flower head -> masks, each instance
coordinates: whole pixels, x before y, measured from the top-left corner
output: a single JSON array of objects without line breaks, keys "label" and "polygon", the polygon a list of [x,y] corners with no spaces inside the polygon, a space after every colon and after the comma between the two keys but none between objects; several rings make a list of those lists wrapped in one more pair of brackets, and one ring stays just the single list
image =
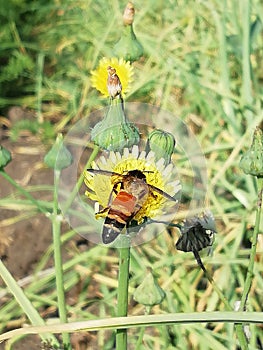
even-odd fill
[{"label": "flower head", "polygon": [[115,70],[118,77],[121,83],[122,89],[122,96],[128,91],[129,84],[131,83],[133,74],[133,67],[127,62],[121,58],[120,59],[114,58],[110,58],[103,57],[100,61],[98,66],[96,70],[90,72],[92,76],[91,78],[92,86],[96,88],[100,92],[101,92],[104,97],[109,97],[110,95],[107,85],[108,77],[108,71],[109,67]]},{"label": "flower head", "polygon": [[[96,173],[95,175],[88,171],[85,174],[85,183],[88,188],[86,195],[91,199],[98,202],[105,209],[109,204],[109,199],[114,196],[113,189],[114,185],[118,184],[122,175],[127,175],[127,173],[133,170],[139,170],[146,176],[146,183],[150,186],[150,190],[146,200],[140,209],[133,218],[139,224],[143,222],[145,218],[153,218],[161,213],[169,200],[161,192],[169,193],[170,196],[173,196],[180,191],[180,185],[178,180],[171,182],[170,178],[173,173],[173,166],[170,162],[166,167],[163,158],[156,162],[154,153],[150,152],[146,155],[145,151],[139,152],[138,146],[134,146],[130,152],[126,147],[123,151],[123,154],[112,152],[111,151],[108,158],[101,156],[96,163],[94,162],[92,166],[95,169],[100,170],[100,173]],[[155,191],[153,187],[158,189],[161,191]],[[110,176],[106,176],[112,173],[115,173]]]}]

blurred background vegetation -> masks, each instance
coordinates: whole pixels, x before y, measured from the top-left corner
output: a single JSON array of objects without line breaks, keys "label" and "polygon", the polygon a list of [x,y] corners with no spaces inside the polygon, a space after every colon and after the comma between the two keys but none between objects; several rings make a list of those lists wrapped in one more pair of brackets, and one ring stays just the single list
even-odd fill
[{"label": "blurred background vegetation", "polygon": [[[251,233],[253,228],[257,191],[254,179],[244,175],[238,166],[241,154],[250,144],[255,126],[262,123],[263,69],[263,8],[261,0],[163,1],[150,0],[144,3],[137,1],[134,28],[137,36],[144,48],[144,56],[134,64],[134,81],[126,98],[128,102],[145,102],[156,105],[180,117],[194,132],[207,159],[208,180],[208,202],[217,219],[218,229],[213,257],[204,258],[232,306],[240,298],[248,259]],[[122,33],[122,14],[127,1],[41,0],[0,0],[0,116],[2,140],[17,141],[22,130],[26,130],[37,139],[39,148],[50,146],[58,132],[66,133],[76,121],[107,104],[91,86],[90,71],[95,69],[101,57],[113,57],[112,48]],[[137,248],[132,252],[131,285],[135,286],[145,273],[141,268],[151,266],[167,294],[166,300],[152,312],[161,312],[219,310],[223,307],[211,287],[202,278],[202,273],[197,267],[192,255],[175,252],[171,236],[165,234],[149,244]],[[112,252],[104,248],[104,258],[100,259],[95,250],[89,261],[88,271],[83,272],[80,267],[87,268],[87,262],[80,257],[74,271],[66,270],[67,288],[69,292],[82,272],[104,297],[94,301],[82,290],[78,299],[82,304],[72,304],[71,313],[77,319],[114,314],[112,299],[116,294],[114,282],[116,271],[111,268],[106,269],[109,280],[103,280],[103,271],[106,265],[117,262],[110,256]],[[233,342],[233,327],[229,325],[196,325],[166,327],[165,335],[157,329],[145,335],[144,349],[171,349],[235,349]],[[262,311],[263,299],[262,257],[263,240],[260,234],[253,287],[249,305],[249,310]],[[262,328],[252,326],[252,349],[262,348]],[[50,300],[54,300],[54,278],[46,286],[34,290],[31,284],[31,292],[50,296]],[[20,318],[19,314],[9,311],[10,318],[5,320],[3,327],[13,318]],[[129,313],[143,312],[131,304]],[[110,336],[107,344],[97,348],[111,349]],[[44,307],[44,300],[37,300],[38,307]],[[102,335],[97,342],[102,342]]]}]

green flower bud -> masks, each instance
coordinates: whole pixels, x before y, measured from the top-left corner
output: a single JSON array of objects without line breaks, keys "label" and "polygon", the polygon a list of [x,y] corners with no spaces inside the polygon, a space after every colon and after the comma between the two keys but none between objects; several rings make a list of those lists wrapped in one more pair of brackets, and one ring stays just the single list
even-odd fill
[{"label": "green flower bud", "polygon": [[47,166],[56,170],[61,170],[67,167],[72,164],[73,159],[71,154],[68,149],[64,146],[63,142],[63,138],[62,134],[58,134],[58,135],[54,144],[50,150],[46,155],[44,158],[44,161]]},{"label": "green flower bud", "polygon": [[258,126],[254,132],[252,144],[249,150],[243,154],[243,155],[240,161],[240,167],[246,174],[250,174],[254,176],[261,177],[263,177],[263,133],[262,131]]},{"label": "green flower bud", "polygon": [[165,292],[163,290],[158,284],[156,280],[153,276],[151,271],[149,272],[148,272],[146,276],[142,282],[136,289],[133,296],[135,301],[146,306],[152,306],[160,304],[163,300],[165,296]]},{"label": "green flower bud", "polygon": [[7,149],[0,145],[0,169],[4,168],[12,159],[11,154]]},{"label": "green flower bud", "polygon": [[133,22],[135,10],[133,4],[129,2],[126,7],[123,17],[123,22],[124,26],[122,34],[120,39],[115,45],[113,49],[114,53],[117,57],[121,57],[128,61],[132,62],[138,60],[143,54],[143,48],[141,44],[138,40],[134,32],[133,27]]},{"label": "green flower bud", "polygon": [[157,160],[161,158],[165,159],[164,160],[167,165],[171,160],[171,156],[173,153],[176,142],[172,134],[159,129],[155,129],[157,130],[152,131],[148,137],[146,148],[146,152],[152,151],[154,152]]},{"label": "green flower bud", "polygon": [[133,123],[127,122],[124,112],[123,108],[123,104],[118,100],[112,100],[106,115],[105,118],[94,127],[91,133],[91,140],[97,145],[101,148],[110,151],[119,151],[126,147],[129,148],[134,145],[139,143],[140,138],[139,131]]}]

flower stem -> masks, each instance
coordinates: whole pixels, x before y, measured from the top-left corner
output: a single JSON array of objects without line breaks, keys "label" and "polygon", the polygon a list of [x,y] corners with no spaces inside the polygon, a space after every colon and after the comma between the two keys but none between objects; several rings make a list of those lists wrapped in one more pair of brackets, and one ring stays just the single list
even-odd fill
[{"label": "flower stem", "polygon": [[[135,350],[140,350],[141,347],[143,342],[143,338],[145,331],[146,327],[140,327],[140,330],[136,345]],[[151,310],[151,307],[146,307],[145,310],[145,315],[149,315]]]},{"label": "flower stem", "polygon": [[[22,288],[18,284],[3,263],[0,258],[0,275],[3,280],[14,297],[30,321],[34,326],[41,326],[46,324],[43,319],[35,308],[25,294]],[[48,334],[46,333],[44,334],[39,334],[43,342],[47,342],[47,344],[52,344],[55,346],[59,345],[57,340],[52,333]]]},{"label": "flower stem", "polygon": [[263,187],[263,178],[258,178],[257,185],[258,183],[258,198],[255,223],[253,234],[250,254],[250,258],[243,292],[241,299],[239,311],[245,311],[246,309],[246,304],[251,287],[252,283],[253,275],[254,264],[256,252],[257,243],[259,231],[261,214],[262,201]]},{"label": "flower stem", "polygon": [[[64,286],[63,269],[61,251],[61,239],[60,235],[61,231],[61,221],[58,215],[58,186],[60,174],[60,171],[56,170],[55,169],[54,184],[53,212],[51,217],[52,223],[53,240],[54,248],[54,259],[56,278],[56,284],[58,303],[59,317],[61,323],[67,323],[67,314],[65,296]],[[63,333],[62,336],[63,344],[65,349],[70,350],[71,348],[70,341],[70,337],[68,333]]]},{"label": "flower stem", "polygon": [[[233,310],[231,306],[226,298],[223,294],[219,287],[217,285],[213,278],[206,269],[202,262],[202,261],[198,252],[199,251],[193,251],[196,261],[203,271],[206,277],[213,287],[219,298],[224,304],[229,312]],[[240,346],[242,350],[248,350],[247,341],[247,340],[244,333],[243,328],[241,324],[235,324],[236,334],[239,341]]]},{"label": "flower stem", "polygon": [[[118,290],[118,295],[117,316],[119,317],[123,316],[127,316],[128,304],[128,290],[129,274],[130,252],[130,247],[123,248],[119,248],[119,267]],[[116,335],[116,350],[127,350],[127,329],[118,329]]]},{"label": "flower stem", "polygon": [[11,177],[6,173],[4,169],[0,169],[0,174],[12,185],[23,195],[28,199],[36,206],[39,211],[45,214],[47,213],[47,209],[42,207],[38,201],[28,192],[24,189]]},{"label": "flower stem", "polygon": [[[259,191],[258,194],[258,200],[256,214],[255,224],[253,233],[249,264],[245,281],[244,288],[240,303],[239,310],[241,312],[246,310],[246,305],[249,293],[251,288],[253,277],[254,263],[256,252],[257,243],[260,224],[261,210],[262,205],[263,183],[263,178],[258,178],[257,182]],[[244,333],[242,324],[236,324],[236,330],[238,338],[240,342],[241,350],[248,350],[247,340]],[[239,339],[242,335],[243,339]]]},{"label": "flower stem", "polygon": [[202,262],[202,261],[198,252],[194,250],[193,253],[198,264],[201,268],[203,271],[205,276],[211,284],[213,287],[219,298],[224,304],[229,312],[233,310],[231,306],[226,298],[223,294],[219,287],[217,285],[213,278],[210,274],[206,269]]}]

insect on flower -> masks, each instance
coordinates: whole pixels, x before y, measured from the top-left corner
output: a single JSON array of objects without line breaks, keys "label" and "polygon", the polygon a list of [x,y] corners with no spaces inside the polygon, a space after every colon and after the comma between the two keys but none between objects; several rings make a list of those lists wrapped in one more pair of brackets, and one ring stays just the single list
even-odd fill
[{"label": "insect on flower", "polygon": [[121,91],[122,93],[122,85],[118,75],[117,76],[116,69],[110,66],[108,66],[107,69],[108,72],[107,87],[110,97],[113,99],[119,96],[122,101]]},{"label": "insect on flower", "polygon": [[[87,169],[87,171],[95,174],[99,174],[112,177],[113,188],[110,195],[108,206],[98,213],[100,214],[107,212],[107,216],[103,225],[102,238],[103,243],[106,244],[112,243],[116,239],[123,229],[127,228],[135,216],[145,204],[150,195],[154,200],[158,194],[172,201],[178,201],[165,192],[158,188],[147,183],[146,176],[142,170],[129,170],[125,175],[110,171],[97,169]],[[144,172],[150,172],[149,170]]]},{"label": "insect on flower", "polygon": [[133,68],[130,63],[122,59],[123,58],[117,59],[116,57],[110,58],[103,57],[100,61],[95,71],[91,71],[91,82],[93,87],[95,88],[105,97],[111,96],[108,90],[107,81],[109,73],[108,71],[108,67],[113,67],[118,72],[118,76],[122,86],[122,97],[128,92],[130,85],[132,81],[133,73]]}]

